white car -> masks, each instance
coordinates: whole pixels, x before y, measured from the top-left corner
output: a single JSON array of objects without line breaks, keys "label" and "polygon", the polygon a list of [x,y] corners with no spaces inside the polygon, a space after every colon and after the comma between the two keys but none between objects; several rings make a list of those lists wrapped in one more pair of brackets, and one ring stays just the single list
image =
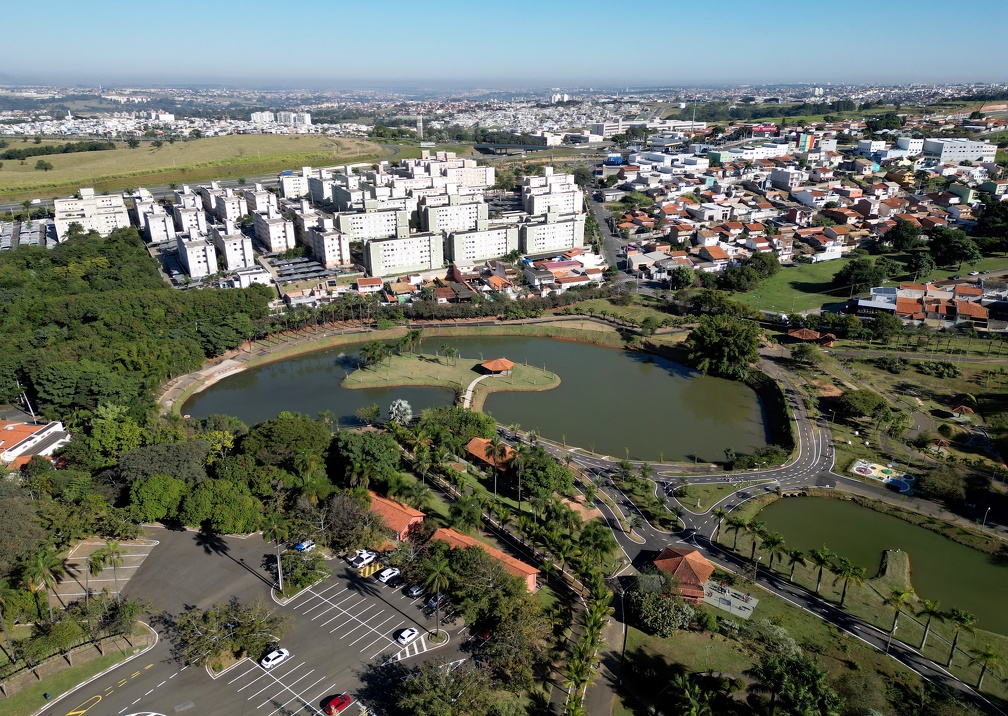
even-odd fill
[{"label": "white car", "polygon": [[313,540],[307,539],[303,541],[296,544],[294,548],[296,551],[305,553],[310,552],[315,549],[315,544]]},{"label": "white car", "polygon": [[349,563],[353,563],[359,558],[368,553],[368,550],[364,549],[358,549],[353,553],[348,555],[346,558]]},{"label": "white car", "polygon": [[387,583],[391,579],[395,578],[400,574],[400,570],[395,567],[388,567],[378,574],[378,580],[383,583]]},{"label": "white car", "polygon": [[419,634],[419,630],[413,627],[409,627],[400,634],[396,641],[401,645],[406,645],[413,641]]},{"label": "white car", "polygon": [[375,552],[365,552],[350,563],[353,567],[359,569],[369,564],[375,560],[377,556]]},{"label": "white car", "polygon": [[271,652],[261,660],[260,664],[263,668],[268,670],[285,661],[290,655],[289,651],[285,647]]}]

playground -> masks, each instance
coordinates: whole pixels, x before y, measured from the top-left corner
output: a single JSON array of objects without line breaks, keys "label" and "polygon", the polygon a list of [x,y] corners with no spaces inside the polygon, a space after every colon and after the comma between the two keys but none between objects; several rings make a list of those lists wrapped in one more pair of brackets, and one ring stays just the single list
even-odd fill
[{"label": "playground", "polygon": [[898,490],[902,494],[910,493],[916,478],[899,469],[899,464],[891,463],[885,466],[860,459],[855,462],[850,471],[857,476],[872,479]]}]

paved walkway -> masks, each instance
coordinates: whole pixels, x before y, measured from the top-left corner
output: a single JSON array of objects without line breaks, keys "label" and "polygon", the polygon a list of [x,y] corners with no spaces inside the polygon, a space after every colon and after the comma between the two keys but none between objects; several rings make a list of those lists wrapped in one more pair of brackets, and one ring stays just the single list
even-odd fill
[{"label": "paved walkway", "polygon": [[469,408],[472,400],[473,393],[477,384],[483,380],[492,376],[492,374],[485,374],[474,379],[469,385],[464,396],[462,407],[465,408]]}]

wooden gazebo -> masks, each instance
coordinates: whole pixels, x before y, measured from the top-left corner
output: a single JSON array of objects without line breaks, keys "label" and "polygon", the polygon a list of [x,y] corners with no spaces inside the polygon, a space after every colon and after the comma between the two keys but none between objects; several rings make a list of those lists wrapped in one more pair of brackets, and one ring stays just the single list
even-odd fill
[{"label": "wooden gazebo", "polygon": [[812,341],[818,341],[822,338],[821,334],[813,330],[806,328],[802,328],[798,329],[789,330],[787,334],[790,338],[805,342]]},{"label": "wooden gazebo", "polygon": [[498,358],[485,361],[481,364],[481,368],[488,373],[495,374],[509,375],[515,364],[515,363],[505,358]]}]

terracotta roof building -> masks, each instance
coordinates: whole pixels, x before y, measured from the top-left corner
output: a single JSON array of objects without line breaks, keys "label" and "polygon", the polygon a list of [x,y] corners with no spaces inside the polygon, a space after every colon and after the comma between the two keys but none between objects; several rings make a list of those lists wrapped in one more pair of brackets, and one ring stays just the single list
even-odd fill
[{"label": "terracotta roof building", "polygon": [[787,332],[789,337],[802,341],[817,341],[821,339],[821,334],[813,330],[806,328],[802,328],[798,329],[793,329]]},{"label": "terracotta roof building", "polygon": [[665,547],[654,560],[653,564],[657,568],[673,576],[678,582],[680,596],[689,601],[699,602],[704,598],[704,583],[710,578],[714,571],[713,565],[695,549],[681,549],[670,547]]},{"label": "terracotta roof building", "polygon": [[535,591],[536,585],[536,580],[539,570],[505,553],[474,538],[449,528],[438,528],[433,535],[432,539],[445,541],[452,548],[465,549],[471,547],[478,547],[482,549],[491,557],[501,562],[505,570],[509,573],[520,578],[525,584],[527,589],[530,593]]},{"label": "terracotta roof building", "polygon": [[466,448],[467,453],[487,465],[492,466],[498,470],[506,469],[508,464],[513,458],[516,453],[514,449],[509,446],[505,446],[505,454],[503,458],[499,459],[490,457],[491,447],[491,441],[483,438],[474,437],[467,443]]},{"label": "terracotta roof building", "polygon": [[489,373],[501,373],[508,374],[514,366],[515,363],[505,358],[498,358],[485,361],[480,366]]},{"label": "terracotta roof building", "polygon": [[401,542],[407,540],[410,534],[424,520],[424,513],[401,503],[380,496],[372,491],[368,491],[371,497],[371,511],[381,516],[386,526],[394,532],[397,540]]},{"label": "terracotta roof building", "polygon": [[12,463],[19,457],[36,455],[49,456],[58,448],[70,442],[70,437],[61,422],[54,421],[44,425],[33,425],[22,422],[0,420],[0,463]]}]

